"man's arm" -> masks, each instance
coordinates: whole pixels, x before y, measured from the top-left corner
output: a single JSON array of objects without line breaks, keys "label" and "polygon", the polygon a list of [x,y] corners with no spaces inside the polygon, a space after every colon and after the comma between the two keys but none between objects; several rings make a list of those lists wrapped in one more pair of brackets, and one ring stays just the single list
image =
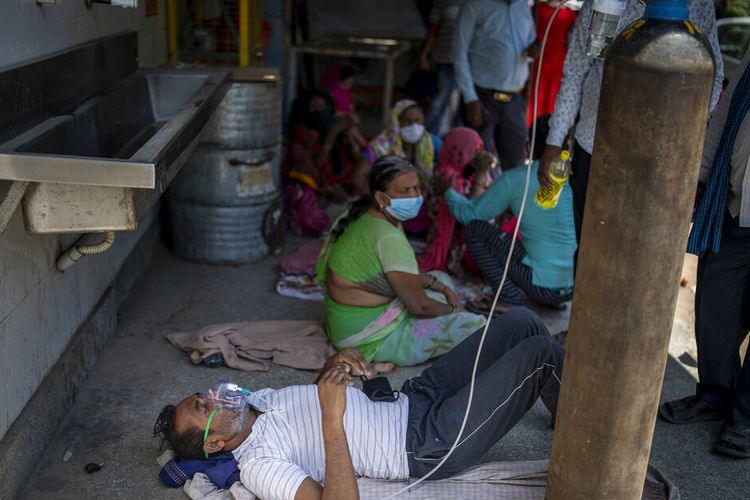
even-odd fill
[{"label": "man's arm", "polygon": [[715,66],[714,84],[712,90],[712,94],[710,110],[714,110],[716,107],[723,88],[724,72],[723,61],[717,33],[717,27],[714,3],[701,0],[698,1],[692,0],[689,4],[690,17],[706,36],[710,44],[714,56]]},{"label": "man's arm", "polygon": [[470,67],[468,54],[475,27],[475,15],[473,5],[469,2],[462,7],[455,28],[453,42],[453,57],[456,83],[463,97],[465,103],[469,103],[479,100],[476,93]]},{"label": "man's arm", "polygon": [[325,451],[325,478],[323,487],[308,477],[301,483],[295,495],[295,500],[358,500],[359,496],[357,484],[343,422],[343,418],[346,407],[346,388],[352,385],[351,376],[339,364],[322,374],[317,383],[322,417],[322,428]]},{"label": "man's arm", "polygon": [[548,134],[546,144],[561,147],[569,129],[573,126],[580,107],[583,83],[591,67],[592,61],[586,54],[586,47],[592,12],[592,2],[585,2],[583,7],[579,13],[572,36],[572,41],[567,53],[564,66],[560,89],[555,101],[554,111],[549,122],[550,129]]}]

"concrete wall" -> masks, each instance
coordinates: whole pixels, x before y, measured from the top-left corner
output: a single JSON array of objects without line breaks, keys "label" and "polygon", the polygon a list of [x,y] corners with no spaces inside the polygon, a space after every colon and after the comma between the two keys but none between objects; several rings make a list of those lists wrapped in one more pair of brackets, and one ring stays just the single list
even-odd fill
[{"label": "concrete wall", "polygon": [[[55,270],[56,257],[76,239],[76,235],[54,236],[29,235],[25,231],[19,210],[0,239],[0,440],[20,413],[80,325],[88,316],[116,275],[121,265],[146,228],[142,227],[134,233],[119,233],[114,247],[105,254],[87,257],[64,275]],[[156,66],[166,62],[166,3],[160,0],[158,16],[146,18],[144,0],[140,0],[138,9],[125,9],[104,5],[95,5],[90,11],[85,7],[84,0],[57,0],[56,4],[39,6],[32,0],[0,0],[0,68],[57,51],[89,40],[127,30],[139,30],[139,50],[142,66]],[[4,195],[8,183],[0,182],[0,197]]]}]

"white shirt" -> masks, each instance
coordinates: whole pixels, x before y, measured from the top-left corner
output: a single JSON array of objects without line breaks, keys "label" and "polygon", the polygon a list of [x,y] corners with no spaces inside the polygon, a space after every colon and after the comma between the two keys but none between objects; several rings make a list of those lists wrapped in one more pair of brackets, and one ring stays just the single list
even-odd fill
[{"label": "white shirt", "polygon": [[[750,111],[742,121],[734,143],[730,160],[730,190],[728,200],[728,210],[733,217],[739,216],[739,227],[750,227],[750,169],[748,165],[750,161]],[[737,84],[745,69],[750,62],[750,51],[747,51],[739,68],[711,117],[705,140],[700,175],[700,179],[703,183],[708,184],[713,166],[714,157],[720,142],[725,123],[727,119],[731,101],[736,89]]]},{"label": "white shirt", "polygon": [[[594,59],[586,56],[586,47],[591,22],[593,1],[587,1],[578,15],[565,61],[560,89],[555,101],[554,111],[549,123],[550,129],[545,143],[561,147],[569,130],[575,123],[576,117],[580,114],[575,133],[575,139],[585,151],[592,154],[604,63],[602,59]],[[722,89],[723,77],[723,64],[716,29],[715,8],[712,0],[688,0],[689,17],[706,35],[715,57],[716,69],[710,109],[715,107]],[[619,33],[644,15],[646,6],[641,0],[628,0],[627,7],[619,22],[617,32]]]},{"label": "white shirt", "polygon": [[[289,386],[280,390],[264,389],[250,395],[250,403],[263,412],[256,420],[248,437],[233,453],[238,462],[242,484],[262,500],[293,499],[300,485],[307,476],[322,484],[325,477],[325,451],[323,439],[321,413],[316,385]],[[409,477],[405,443],[408,414],[408,398],[403,393],[395,403],[370,401],[361,390],[349,387],[347,397],[344,426],[355,474],[376,479],[403,480]]]}]

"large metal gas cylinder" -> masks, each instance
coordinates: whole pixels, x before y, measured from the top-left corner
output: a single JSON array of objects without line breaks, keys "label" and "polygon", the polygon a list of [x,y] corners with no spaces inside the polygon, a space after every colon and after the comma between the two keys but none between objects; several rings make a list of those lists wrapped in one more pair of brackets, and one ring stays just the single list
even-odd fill
[{"label": "large metal gas cylinder", "polygon": [[644,17],[619,34],[606,56],[577,272],[561,392],[554,435],[547,498],[553,500],[590,499],[640,500],[645,478],[672,327],[710,103],[715,64],[705,36],[688,21],[685,2],[652,0]]}]

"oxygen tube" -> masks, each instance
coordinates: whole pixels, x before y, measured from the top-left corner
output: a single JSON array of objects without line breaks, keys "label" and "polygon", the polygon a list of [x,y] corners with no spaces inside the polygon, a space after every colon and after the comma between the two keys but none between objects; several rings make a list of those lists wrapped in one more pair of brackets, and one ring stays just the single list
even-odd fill
[{"label": "oxygen tube", "polygon": [[[495,294],[479,344],[473,367],[467,404],[463,421],[457,436],[448,452],[434,468],[417,480],[385,498],[388,499],[396,497],[420,484],[434,474],[450,457],[458,446],[463,436],[468,419],[473,399],[479,361],[486,336],[493,317],[493,312],[497,304],[502,290],[507,278],[510,263],[514,250],[519,230],[528,198],[528,192],[530,183],[533,157],[536,139],[537,120],[533,119],[532,134],[523,196],[511,242],[510,248],[507,256],[501,281]],[[552,25],[559,11],[569,0],[562,0],[552,14],[545,31],[541,46],[534,92],[534,104],[533,115],[536,119],[538,108],[538,96],[541,78],[541,74],[544,52]]]}]

